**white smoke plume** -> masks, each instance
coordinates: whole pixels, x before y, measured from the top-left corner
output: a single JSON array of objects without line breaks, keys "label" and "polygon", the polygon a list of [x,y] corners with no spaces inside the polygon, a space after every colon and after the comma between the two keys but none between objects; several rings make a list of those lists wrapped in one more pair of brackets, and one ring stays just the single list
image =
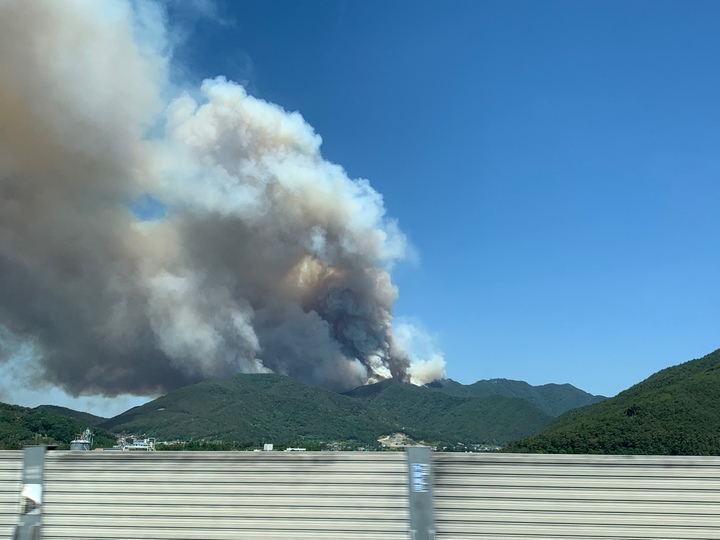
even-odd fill
[{"label": "white smoke plume", "polygon": [[[382,198],[365,180],[350,180],[342,168],[323,159],[320,138],[300,115],[248,95],[243,87],[220,77],[205,81],[199,91],[174,94],[168,76],[171,67],[162,15],[155,4],[108,0],[0,0],[0,329],[7,342],[30,343],[36,352],[39,378],[74,395],[151,395],[201,380],[246,372],[278,372],[330,389],[349,389],[373,379],[395,377],[424,383],[444,375],[442,357],[412,364],[407,346],[394,340],[392,307],[397,295],[389,270],[406,255],[406,239],[385,211]],[[160,202],[164,215],[152,221],[141,221],[132,211],[134,201],[149,196]]]}]

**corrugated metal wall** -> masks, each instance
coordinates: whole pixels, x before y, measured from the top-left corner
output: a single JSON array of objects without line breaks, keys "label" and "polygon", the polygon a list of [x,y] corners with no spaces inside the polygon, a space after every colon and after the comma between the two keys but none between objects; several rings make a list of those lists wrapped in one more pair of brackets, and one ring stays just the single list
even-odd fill
[{"label": "corrugated metal wall", "polygon": [[252,452],[148,452],[136,453],[84,452],[49,452],[46,456],[43,520],[43,539],[204,539],[311,539],[406,540],[408,517],[405,455],[401,453],[357,453],[335,452],[312,453]]},{"label": "corrugated metal wall", "polygon": [[0,451],[0,538],[12,538],[14,529],[18,521],[18,514],[20,507],[20,496],[22,476],[23,459],[23,455],[22,451]]},{"label": "corrugated metal wall", "polygon": [[[43,539],[258,539],[406,539],[408,534],[408,474],[404,453],[167,453],[50,452],[46,455]],[[584,456],[437,453],[432,457],[437,540],[541,540],[720,540],[720,457]],[[22,459],[21,452],[0,452],[0,538],[10,538],[18,517]]]},{"label": "corrugated metal wall", "polygon": [[690,457],[478,454],[441,454],[434,455],[435,515],[438,540],[493,539],[584,539],[720,540],[720,457]]}]

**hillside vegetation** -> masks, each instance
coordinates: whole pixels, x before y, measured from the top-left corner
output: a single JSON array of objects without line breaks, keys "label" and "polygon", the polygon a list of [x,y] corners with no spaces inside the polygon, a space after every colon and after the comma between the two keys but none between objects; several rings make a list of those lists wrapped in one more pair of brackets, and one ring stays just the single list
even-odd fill
[{"label": "hillside vegetation", "polygon": [[427,438],[432,438],[431,433],[442,434],[442,440],[448,442],[479,442],[500,445],[518,437],[520,433],[534,433],[549,423],[551,417],[522,399],[496,395],[483,397],[459,397],[400,382],[390,379],[376,384],[360,387],[345,394],[364,402],[370,414],[383,423],[395,426],[399,431],[411,426],[413,430],[428,433]]},{"label": "hillside vegetation", "polygon": [[366,439],[368,434],[376,432],[373,419],[368,418],[361,403],[341,395],[305,385],[291,378],[272,374],[246,374],[219,381],[208,381],[178,389],[148,403],[125,412],[101,424],[104,428],[123,433],[142,434],[166,440],[185,440],[211,438],[233,441],[249,441],[257,443],[276,441],[290,442],[307,438],[327,437],[343,440]]},{"label": "hillside vegetation", "polygon": [[704,357],[662,370],[613,398],[582,409],[570,411],[559,417],[544,430],[536,435],[509,445],[506,451],[541,453],[584,453],[682,455],[720,455],[720,349]]},{"label": "hillside vegetation", "polygon": [[[0,449],[6,450],[21,449],[27,445],[41,444],[48,445],[56,445],[62,448],[68,448],[71,441],[89,425],[87,423],[65,416],[52,413],[42,407],[35,409],[0,403]],[[94,446],[112,446],[116,442],[114,437],[109,433],[103,430],[95,430]]]},{"label": "hillside vegetation", "polygon": [[504,379],[481,380],[469,385],[465,385],[449,379],[432,382],[428,387],[452,395],[462,397],[487,397],[496,395],[522,399],[537,407],[545,413],[551,416],[557,416],[569,410],[582,407],[608,399],[603,396],[589,394],[569,384],[547,384],[539,386],[532,386],[526,382]]},{"label": "hillside vegetation", "polygon": [[271,442],[291,444],[309,441],[354,441],[360,443],[374,443],[380,436],[399,431],[406,433],[415,439],[429,441],[504,444],[513,439],[535,433],[550,421],[551,417],[521,399],[494,396],[483,398],[462,398],[392,380],[360,388],[346,394],[339,394],[306,385],[288,377],[270,374],[242,374],[226,380],[209,381],[182,388],[102,423],[101,427],[117,432],[157,437],[162,440],[212,439],[253,443]]}]

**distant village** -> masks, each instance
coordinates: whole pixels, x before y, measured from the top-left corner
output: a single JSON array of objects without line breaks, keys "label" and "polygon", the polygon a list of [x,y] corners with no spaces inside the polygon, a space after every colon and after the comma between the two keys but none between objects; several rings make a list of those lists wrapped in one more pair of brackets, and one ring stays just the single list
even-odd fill
[{"label": "distant village", "polygon": [[240,448],[222,441],[185,441],[179,440],[158,442],[155,438],[143,438],[136,436],[126,436],[118,438],[118,443],[111,448],[92,448],[92,433],[89,429],[78,435],[70,446],[70,450],[125,451],[123,452],[151,451],[194,450],[239,450],[259,452],[280,451],[285,452],[330,451],[401,451],[407,447],[420,445],[429,446],[434,450],[446,452],[498,452],[502,447],[498,445],[484,444],[467,444],[460,442],[449,444],[430,445],[422,441],[416,441],[404,433],[396,433],[378,438],[376,445],[356,445],[345,442],[314,443],[305,447],[296,447],[263,442],[261,449],[251,446]]}]

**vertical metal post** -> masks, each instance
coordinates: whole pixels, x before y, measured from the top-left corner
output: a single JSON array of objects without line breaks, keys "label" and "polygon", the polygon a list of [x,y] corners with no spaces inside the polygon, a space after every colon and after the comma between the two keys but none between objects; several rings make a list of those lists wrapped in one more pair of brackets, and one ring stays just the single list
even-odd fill
[{"label": "vertical metal post", "polygon": [[21,495],[20,514],[19,521],[14,534],[14,540],[35,540],[40,538],[42,512],[43,492],[44,462],[46,447],[42,446],[25,447],[24,456],[23,481]]},{"label": "vertical metal post", "polygon": [[407,452],[409,496],[410,528],[409,540],[435,540],[433,501],[432,470],[432,450],[428,447],[408,447]]}]

